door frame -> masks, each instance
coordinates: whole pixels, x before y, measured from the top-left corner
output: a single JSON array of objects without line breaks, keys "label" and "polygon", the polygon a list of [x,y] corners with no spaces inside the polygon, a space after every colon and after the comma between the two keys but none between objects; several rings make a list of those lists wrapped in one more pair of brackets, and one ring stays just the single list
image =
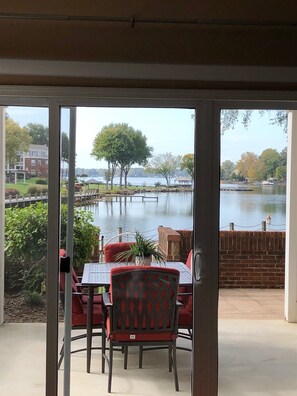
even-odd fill
[{"label": "door frame", "polygon": [[[49,108],[49,121],[51,138],[49,145],[49,154],[51,158],[51,180],[49,184],[49,208],[52,213],[59,213],[60,198],[59,183],[60,171],[59,148],[60,144],[59,137],[60,120],[58,111],[62,107],[100,106],[117,107],[148,107],[193,108],[201,112],[201,122],[198,115],[195,131],[196,141],[199,148],[199,140],[205,138],[206,150],[198,148],[198,152],[206,162],[214,152],[215,156],[211,169],[211,177],[207,178],[205,169],[197,167],[196,176],[196,182],[203,183],[207,186],[207,192],[204,199],[201,192],[195,195],[195,205],[198,209],[194,214],[197,219],[203,205],[212,201],[208,211],[210,218],[201,222],[206,226],[196,230],[195,224],[194,243],[194,255],[202,248],[202,282],[194,282],[194,325],[195,337],[201,335],[202,339],[194,340],[193,378],[192,395],[197,396],[205,395],[212,396],[217,395],[217,380],[218,376],[217,357],[217,313],[218,271],[218,201],[219,135],[218,113],[221,108],[254,108],[296,109],[297,92],[267,92],[255,91],[251,92],[176,90],[140,89],[97,89],[17,87],[0,87],[0,105],[9,106],[33,106]],[[54,218],[50,215],[48,246],[49,250],[48,259],[51,264],[48,280],[48,294],[47,353],[46,396],[57,396],[58,315],[59,224],[58,217]],[[207,393],[200,386],[196,387],[196,379],[200,383],[206,382]],[[201,350],[199,346],[203,348],[204,352],[207,356],[206,362],[201,357]],[[213,145],[206,144],[209,140],[208,136],[212,137]],[[206,237],[206,229],[215,231]],[[213,260],[213,266],[206,264]],[[207,298],[203,300],[204,292]]]}]

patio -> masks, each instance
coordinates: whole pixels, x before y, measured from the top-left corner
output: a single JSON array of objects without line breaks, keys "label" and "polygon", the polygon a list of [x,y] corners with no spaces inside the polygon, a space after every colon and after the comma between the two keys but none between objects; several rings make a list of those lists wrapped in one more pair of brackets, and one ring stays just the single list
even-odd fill
[{"label": "patio", "polygon": [[[220,293],[219,316],[219,396],[262,395],[292,396],[296,394],[297,384],[297,359],[296,324],[289,324],[283,320],[283,290],[222,289]],[[27,396],[38,396],[44,394],[45,368],[45,324],[11,324],[7,323],[0,327],[0,354],[1,376],[0,393]],[[167,372],[167,353],[163,351],[147,351],[144,356],[144,369],[138,370],[138,350],[131,350],[129,354],[128,369],[124,371],[122,357],[116,352],[112,392],[122,396],[127,395],[147,396],[156,395],[176,395],[172,373]],[[101,374],[101,364],[99,351],[93,351],[91,373],[87,375],[85,351],[72,356],[71,396],[95,392],[101,395],[107,395],[107,374]],[[181,395],[190,395],[190,372],[191,356],[189,352],[178,350],[178,368]],[[61,369],[59,383],[62,395],[63,368]],[[180,339],[180,345],[186,342]]]}]

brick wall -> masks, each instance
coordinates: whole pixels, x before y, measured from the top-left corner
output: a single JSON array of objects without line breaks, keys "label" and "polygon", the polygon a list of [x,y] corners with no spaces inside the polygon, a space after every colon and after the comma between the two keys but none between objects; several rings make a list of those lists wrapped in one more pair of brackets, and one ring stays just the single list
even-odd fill
[{"label": "brick wall", "polygon": [[284,288],[285,262],[285,232],[229,231],[220,231],[219,252],[220,252],[219,267],[219,286],[227,288],[235,287],[256,288]]},{"label": "brick wall", "polygon": [[[224,288],[284,288],[285,262],[285,232],[279,232],[237,231],[220,231],[219,250],[220,254],[219,261],[219,287]],[[159,244],[168,261],[179,261],[186,262],[187,255],[193,244],[192,231],[186,230],[180,230],[176,231],[168,227],[159,227]]]}]

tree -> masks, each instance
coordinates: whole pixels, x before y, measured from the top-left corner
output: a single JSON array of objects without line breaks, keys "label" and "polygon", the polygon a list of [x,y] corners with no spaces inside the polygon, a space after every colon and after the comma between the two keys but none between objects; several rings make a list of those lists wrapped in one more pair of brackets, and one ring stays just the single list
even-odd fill
[{"label": "tree", "polygon": [[259,158],[260,163],[263,164],[264,170],[265,168],[265,173],[264,177],[265,179],[269,178],[273,178],[275,175],[276,168],[279,166],[281,158],[280,155],[276,149],[274,149],[268,148],[262,152]]},{"label": "tree", "polygon": [[181,160],[181,156],[174,156],[170,153],[164,153],[166,154],[161,154],[153,157],[149,163],[146,169],[147,171],[152,173],[156,175],[160,175],[164,177],[166,180],[167,187],[169,187],[171,181],[180,165]]},{"label": "tree", "polygon": [[106,180],[107,182],[107,188],[109,180],[111,183],[111,189],[113,189],[113,179],[116,171],[117,165],[118,156],[117,147],[117,142],[115,138],[116,131],[115,130],[115,124],[112,123],[106,126],[105,126],[99,131],[94,140],[93,145],[93,149],[91,155],[95,157],[95,159],[99,160],[103,159],[107,161],[108,167]]},{"label": "tree", "polygon": [[287,147],[286,147],[280,152],[279,156],[280,156],[279,166],[276,168],[275,173],[275,177],[280,181],[285,181],[286,179],[287,161]]},{"label": "tree", "polygon": [[285,147],[280,153],[280,165],[282,166],[286,166],[287,164],[287,147]]},{"label": "tree", "polygon": [[185,154],[181,159],[181,161],[180,166],[181,170],[186,170],[190,176],[193,182],[194,176],[194,154]]},{"label": "tree", "polygon": [[120,166],[120,187],[122,187],[122,177],[125,176],[125,186],[127,186],[127,176],[130,169],[133,164],[137,163],[143,166],[151,155],[152,148],[147,145],[145,136],[138,130],[136,130],[125,123],[112,124],[112,123],[102,128],[95,138],[91,155],[93,155],[97,160],[104,159],[108,162],[108,169],[106,175],[106,180],[111,182],[111,188],[113,188],[113,180],[117,166]]},{"label": "tree", "polygon": [[67,177],[67,170],[65,175],[64,174],[65,164],[69,164],[69,138],[67,133],[66,132],[62,132],[61,136],[62,142],[62,151],[61,155],[62,165],[62,178],[65,177],[63,176]]},{"label": "tree", "polygon": [[[226,109],[221,111],[221,132],[222,134],[227,131],[234,128],[237,123],[240,121],[246,130],[250,124],[251,120],[252,114],[255,110],[245,109],[232,109],[230,110]],[[282,126],[284,131],[287,132],[288,114],[288,110],[258,110],[258,112],[262,117],[267,111],[270,117],[270,121],[272,125],[277,125]]]},{"label": "tree", "polygon": [[132,145],[129,151],[130,155],[129,156],[129,160],[123,166],[125,188],[127,188],[127,177],[132,165],[137,164],[144,167],[147,163],[147,161],[152,155],[153,148],[147,145],[147,139],[145,135],[143,135],[141,131],[130,128],[129,133],[132,140]]},{"label": "tree", "polygon": [[221,179],[224,180],[228,180],[232,179],[232,175],[234,172],[236,167],[234,163],[233,162],[229,160],[226,160],[222,163],[221,168]]},{"label": "tree", "polygon": [[19,124],[12,120],[11,118],[7,117],[6,120],[6,163],[8,168],[14,168],[19,156],[18,151],[28,151],[32,139],[31,137],[26,129],[27,128],[21,128]]},{"label": "tree", "polygon": [[286,168],[287,170],[286,166],[282,165],[281,165],[277,167],[275,171],[275,177],[280,181],[285,181],[286,179]]},{"label": "tree", "polygon": [[32,144],[40,145],[44,145],[48,146],[48,128],[41,124],[33,123],[28,123],[25,127],[32,139]]},{"label": "tree", "polygon": [[246,152],[241,155],[241,159],[237,162],[236,167],[237,172],[246,179],[247,179],[251,182],[263,179],[265,173],[264,164],[259,162],[259,157],[254,153],[250,152]]}]

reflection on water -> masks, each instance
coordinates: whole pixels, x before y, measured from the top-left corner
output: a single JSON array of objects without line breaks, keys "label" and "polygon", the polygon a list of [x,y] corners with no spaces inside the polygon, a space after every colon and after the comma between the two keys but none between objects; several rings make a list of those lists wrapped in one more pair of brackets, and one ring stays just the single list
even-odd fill
[{"label": "reflection on water", "polygon": [[85,207],[86,209],[91,210],[94,214],[94,224],[99,226],[103,235],[114,235],[118,227],[122,227],[124,231],[132,231],[139,230],[146,233],[152,237],[157,236],[157,229],[159,225],[167,226],[176,229],[192,229],[193,225],[192,213],[193,213],[192,205],[193,193],[146,193],[145,196],[158,197],[158,201],[151,199],[142,201],[141,198],[133,198],[131,201],[129,197],[123,197],[117,200],[107,201]]},{"label": "reflection on water", "polygon": [[271,220],[271,224],[270,229],[279,230],[285,229],[285,220],[286,204],[285,187],[276,186],[274,187],[253,187],[253,191],[242,191],[238,192],[234,191],[221,191],[220,208],[221,208],[220,225],[221,228],[225,227],[231,222],[235,223],[235,228],[246,229],[260,229],[262,221],[266,220],[267,214],[270,214]]},{"label": "reflection on water", "polygon": [[[158,197],[158,201],[151,199],[142,201],[140,198],[130,200],[129,196],[117,200],[100,202],[97,204],[88,206],[83,208],[90,210],[94,213],[94,224],[100,227],[102,235],[108,237],[114,235],[117,231],[118,227],[122,227],[123,231],[132,231],[139,230],[146,233],[153,238],[157,235],[157,229],[159,225],[167,226],[176,229],[192,229],[193,225],[193,196],[192,192],[180,193],[171,192],[173,193],[146,193],[145,196]],[[271,217],[271,224],[270,229],[279,230],[285,229],[285,187],[263,187],[259,186],[248,192],[242,191],[238,192],[234,191],[221,191],[220,198],[220,229],[227,229],[230,222],[235,223],[235,229],[260,229],[262,221],[266,219],[266,215],[269,213]]]}]

